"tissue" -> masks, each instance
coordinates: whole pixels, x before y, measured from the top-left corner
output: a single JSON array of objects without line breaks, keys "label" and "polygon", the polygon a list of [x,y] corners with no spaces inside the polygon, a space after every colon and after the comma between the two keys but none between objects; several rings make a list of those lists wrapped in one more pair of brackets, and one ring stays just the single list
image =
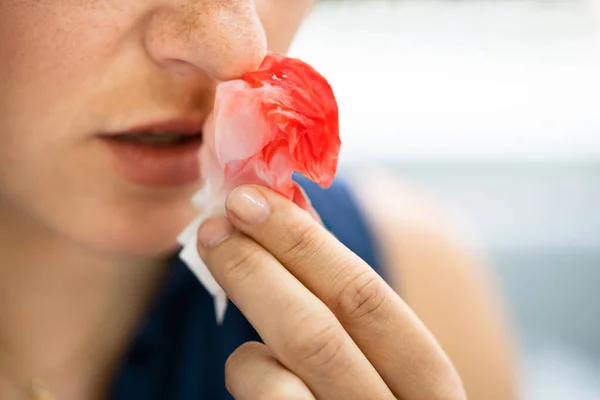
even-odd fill
[{"label": "tissue", "polygon": [[179,255],[215,300],[215,311],[218,324],[223,321],[227,305],[227,297],[212,276],[197,252],[197,229],[208,218],[225,214],[224,206],[226,197],[230,190],[242,184],[258,184],[268,187],[306,209],[310,209],[310,202],[301,188],[292,178],[294,172],[301,173],[325,189],[330,186],[336,174],[341,143],[339,135],[338,106],[332,89],[327,80],[308,64],[300,60],[269,52],[257,70],[246,74],[240,79],[223,82],[217,86],[213,113],[204,132],[204,142],[199,155],[204,186],[191,200],[200,213],[179,236],[178,241],[183,247]]}]

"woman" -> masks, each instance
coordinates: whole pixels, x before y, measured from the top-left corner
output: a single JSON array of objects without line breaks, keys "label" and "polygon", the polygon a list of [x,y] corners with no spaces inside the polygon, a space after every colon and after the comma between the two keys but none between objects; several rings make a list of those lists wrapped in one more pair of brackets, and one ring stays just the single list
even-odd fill
[{"label": "woman", "polygon": [[[57,399],[219,399],[230,393],[237,399],[308,398],[341,399],[465,399],[512,399],[510,347],[500,315],[474,262],[426,219],[412,217],[430,214],[409,192],[381,176],[365,176],[358,186],[338,185],[326,193],[304,183],[326,225],[354,252],[350,252],[309,216],[264,188],[240,187],[228,196],[228,218],[211,220],[199,229],[199,251],[237,308],[229,308],[223,326],[216,326],[211,298],[176,257],[176,236],[196,214],[189,200],[199,186],[193,154],[202,141],[198,134],[211,108],[216,81],[234,78],[260,64],[266,48],[285,53],[300,23],[312,6],[312,0],[1,0],[0,5],[0,323],[0,398]],[[373,270],[377,269],[402,295],[402,301]],[[360,188],[354,200],[348,187]]]}]

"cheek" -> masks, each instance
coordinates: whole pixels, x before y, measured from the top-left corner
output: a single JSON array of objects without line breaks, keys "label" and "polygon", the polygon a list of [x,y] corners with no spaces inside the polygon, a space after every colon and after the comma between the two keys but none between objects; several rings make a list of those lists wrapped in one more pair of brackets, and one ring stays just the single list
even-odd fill
[{"label": "cheek", "polygon": [[63,83],[67,77],[73,77],[82,64],[93,65],[110,44],[118,40],[118,26],[114,21],[120,11],[100,11],[90,6],[82,6],[83,1],[62,1],[40,0],[32,1],[24,0],[19,5],[9,6],[0,1],[0,50],[3,72],[8,73],[20,84],[26,83],[33,79],[54,85]]},{"label": "cheek", "polygon": [[314,4],[314,0],[256,0],[256,5],[267,36],[268,46],[270,50],[282,53],[288,52],[287,51],[296,33],[302,22]]},{"label": "cheek", "polygon": [[100,76],[98,69],[106,68],[111,43],[117,42],[118,30],[111,20],[119,11],[99,11],[82,0],[0,0],[0,134],[3,144],[0,149],[0,168],[5,174],[22,175],[37,169],[46,169],[64,158],[64,147],[72,133],[81,129],[85,119],[81,115],[93,76]]},{"label": "cheek", "polygon": [[[88,112],[90,103],[98,91],[98,82],[110,75],[115,63],[115,51],[128,28],[126,24],[133,20],[132,11],[119,8],[120,3],[144,4],[137,1],[109,0],[0,0],[0,203],[23,212],[47,227],[87,246],[106,251],[125,251],[131,248],[140,253],[149,248],[160,250],[174,241],[175,236],[193,216],[191,206],[186,207],[193,192],[183,194],[180,198],[155,201],[159,206],[143,200],[132,202],[133,194],[122,190],[106,177],[104,160],[88,147],[87,132],[97,124],[97,118]],[[143,232],[153,232],[151,226],[166,226],[163,233],[141,238],[131,226],[139,223]],[[92,3],[105,6],[101,12],[93,8]]]},{"label": "cheek", "polygon": [[2,95],[0,101],[0,124],[9,124],[11,128],[4,126],[5,131],[22,131],[24,127],[42,126],[46,132],[51,127],[56,127],[58,131],[64,131],[73,121],[73,114],[81,105],[86,89],[93,86],[93,77],[102,76],[102,69],[106,69],[110,60],[109,54],[112,46],[116,46],[120,35],[116,16],[123,11],[106,6],[101,13],[92,6],[82,4],[99,2],[77,0],[0,0],[0,87]]}]

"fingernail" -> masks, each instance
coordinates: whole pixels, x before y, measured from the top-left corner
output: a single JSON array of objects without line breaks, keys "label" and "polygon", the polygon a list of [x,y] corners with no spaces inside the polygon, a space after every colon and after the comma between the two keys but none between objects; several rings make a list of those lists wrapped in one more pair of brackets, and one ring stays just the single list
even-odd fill
[{"label": "fingernail", "polygon": [[245,186],[233,189],[227,198],[227,209],[234,213],[237,218],[248,224],[254,224],[262,222],[266,220],[270,213],[269,205],[263,195],[256,189],[252,187]]},{"label": "fingernail", "polygon": [[233,228],[230,223],[226,218],[214,218],[207,221],[201,225],[198,231],[198,241],[200,245],[206,248],[211,248],[216,246],[226,240],[231,235]]}]

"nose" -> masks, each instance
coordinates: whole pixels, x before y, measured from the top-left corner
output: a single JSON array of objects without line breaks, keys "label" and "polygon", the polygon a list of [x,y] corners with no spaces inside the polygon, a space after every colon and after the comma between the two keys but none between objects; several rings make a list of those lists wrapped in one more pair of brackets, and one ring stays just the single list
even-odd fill
[{"label": "nose", "polygon": [[262,62],[266,52],[266,35],[254,5],[254,0],[171,0],[168,7],[156,8],[149,20],[144,36],[144,43],[147,52],[154,61],[162,66],[184,70],[200,69],[214,79],[222,81],[238,78],[246,72],[253,70]]}]

